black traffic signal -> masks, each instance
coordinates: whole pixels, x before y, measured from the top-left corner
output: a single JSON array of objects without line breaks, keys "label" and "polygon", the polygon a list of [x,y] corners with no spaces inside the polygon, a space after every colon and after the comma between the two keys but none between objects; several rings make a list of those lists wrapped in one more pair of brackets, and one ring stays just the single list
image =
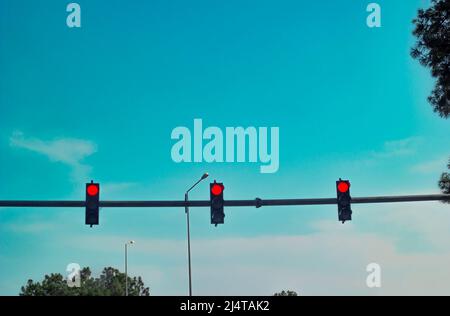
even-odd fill
[{"label": "black traffic signal", "polygon": [[224,187],[222,183],[217,183],[215,180],[214,183],[210,183],[210,192],[211,214],[211,224],[213,224],[217,226],[219,224],[223,224],[225,215],[224,212],[224,202],[223,193]]},{"label": "black traffic signal", "polygon": [[86,201],[85,224],[91,226],[99,224],[99,204],[100,184],[91,182],[86,184]]},{"label": "black traffic signal", "polygon": [[351,215],[352,215],[351,205],[350,186],[350,181],[338,179],[340,180],[336,182],[337,197],[338,211],[338,216],[340,222],[341,220],[343,224],[346,221],[351,221],[352,219]]}]

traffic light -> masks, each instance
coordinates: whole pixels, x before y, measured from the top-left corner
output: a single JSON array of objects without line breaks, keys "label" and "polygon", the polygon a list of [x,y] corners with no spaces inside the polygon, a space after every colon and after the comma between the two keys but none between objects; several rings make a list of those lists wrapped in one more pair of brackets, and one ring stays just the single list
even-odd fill
[{"label": "traffic light", "polygon": [[337,197],[338,211],[338,216],[340,222],[341,220],[343,224],[346,221],[351,221],[352,219],[351,217],[352,213],[351,206],[350,185],[350,181],[338,179],[340,180],[336,182]]},{"label": "traffic light", "polygon": [[213,224],[217,226],[219,224],[223,224],[225,215],[224,212],[224,204],[223,193],[224,187],[222,183],[217,183],[215,180],[214,183],[210,183],[210,191],[211,213],[211,224]]},{"label": "traffic light", "polygon": [[91,226],[99,224],[99,204],[100,184],[91,182],[86,184],[86,201],[85,224]]}]

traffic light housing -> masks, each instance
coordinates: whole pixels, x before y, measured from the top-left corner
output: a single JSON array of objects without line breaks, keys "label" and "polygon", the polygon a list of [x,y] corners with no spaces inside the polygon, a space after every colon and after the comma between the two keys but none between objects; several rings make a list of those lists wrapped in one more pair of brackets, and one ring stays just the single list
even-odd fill
[{"label": "traffic light housing", "polygon": [[86,184],[86,201],[85,208],[86,206],[85,217],[85,224],[91,226],[99,224],[99,204],[100,184],[91,182]]},{"label": "traffic light housing", "polygon": [[223,183],[217,183],[215,180],[214,183],[210,183],[210,192],[211,214],[211,224],[214,224],[216,226],[219,224],[224,224],[224,216],[225,218],[224,209],[224,202],[223,193],[224,187]]},{"label": "traffic light housing", "polygon": [[344,223],[352,220],[351,200],[350,191],[350,181],[346,180],[339,179],[339,181],[336,181],[337,200],[338,210],[338,217],[340,222]]}]

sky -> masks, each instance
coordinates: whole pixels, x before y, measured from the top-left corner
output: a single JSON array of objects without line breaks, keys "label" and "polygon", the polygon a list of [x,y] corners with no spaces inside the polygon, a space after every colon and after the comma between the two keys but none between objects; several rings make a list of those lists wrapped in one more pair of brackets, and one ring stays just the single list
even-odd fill
[{"label": "sky", "polygon": [[[436,184],[449,159],[450,124],[433,112],[426,99],[435,84],[428,71],[408,55],[414,43],[412,20],[428,0],[380,0],[382,25],[379,29],[366,26],[368,0],[310,1],[267,0],[77,1],[81,9],[81,27],[69,28],[66,23],[68,1],[0,0],[0,199],[84,200],[85,183],[94,180],[101,184],[101,200],[148,200],[183,199],[185,191],[207,170],[211,179],[225,183],[224,199],[335,197],[337,178],[350,179],[352,196],[440,193]],[[225,208],[225,225],[211,226],[208,208],[191,208],[193,294],[198,295],[269,295],[287,288],[305,295],[450,295],[450,207],[439,202],[353,205],[353,222],[338,223],[336,205],[250,208]],[[129,274],[142,276],[152,295],[187,295],[186,217],[183,208],[147,209],[101,208],[99,227],[84,226],[84,208],[0,208],[0,295],[17,295],[28,279],[39,280],[51,272],[64,273],[69,262],[91,267],[96,275],[107,265],[123,269],[125,241],[136,240],[129,250]],[[195,119],[201,119],[204,127],[256,127],[279,127],[279,167],[276,173],[260,173],[261,162],[175,163],[171,156],[173,129],[186,126],[193,134]],[[366,265],[377,262],[381,268],[381,288],[368,288]],[[190,199],[209,199],[207,180],[190,192]]]}]

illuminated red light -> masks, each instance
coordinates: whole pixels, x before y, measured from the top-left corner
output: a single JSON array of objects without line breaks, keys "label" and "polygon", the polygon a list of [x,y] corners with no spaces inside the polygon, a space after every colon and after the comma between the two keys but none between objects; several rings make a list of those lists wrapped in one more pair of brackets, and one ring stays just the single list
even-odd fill
[{"label": "illuminated red light", "polygon": [[339,182],[337,187],[339,192],[344,193],[348,191],[349,189],[349,183],[345,182]]},{"label": "illuminated red light", "polygon": [[97,185],[89,185],[87,188],[87,194],[91,196],[94,196],[98,194],[99,193],[99,189]]},{"label": "illuminated red light", "polygon": [[218,196],[216,195],[220,195],[223,191],[223,186],[218,184],[214,184],[211,189],[212,194]]}]

